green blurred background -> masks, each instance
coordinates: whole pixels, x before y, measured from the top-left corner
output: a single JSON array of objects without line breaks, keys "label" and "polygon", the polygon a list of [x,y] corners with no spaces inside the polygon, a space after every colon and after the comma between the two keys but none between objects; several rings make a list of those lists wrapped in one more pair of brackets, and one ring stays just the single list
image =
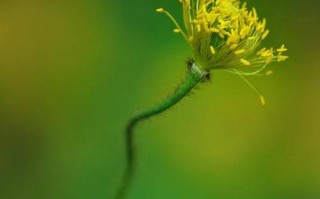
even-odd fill
[{"label": "green blurred background", "polygon": [[[167,18],[154,12],[157,7],[165,7],[179,18],[181,14],[179,1],[167,0],[76,0],[1,0],[0,5],[0,199],[112,199],[124,171],[125,165],[123,127],[130,116],[143,108],[152,106],[168,95],[183,78],[185,73],[184,61],[192,55],[188,46],[181,37],[172,32],[173,26]],[[277,47],[284,43],[288,47],[290,59],[283,63],[270,65],[276,74],[267,78],[250,78],[266,97],[267,107],[262,107],[256,94],[237,76],[221,72],[212,72],[212,82],[204,85],[187,99],[170,111],[139,126],[137,130],[138,168],[128,199],[309,199],[320,199],[320,108],[319,25],[319,0],[276,0],[260,1],[248,0],[249,5],[257,8],[260,17],[266,17],[271,33],[264,45]]]}]

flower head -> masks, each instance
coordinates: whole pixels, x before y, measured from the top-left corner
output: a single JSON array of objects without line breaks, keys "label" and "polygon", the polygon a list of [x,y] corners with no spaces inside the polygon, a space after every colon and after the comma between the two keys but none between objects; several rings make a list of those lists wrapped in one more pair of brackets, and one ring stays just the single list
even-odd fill
[{"label": "flower head", "polygon": [[[176,26],[174,33],[180,33],[191,46],[194,54],[194,58],[199,67],[207,71],[214,69],[224,69],[244,75],[253,75],[258,74],[265,68],[268,63],[275,61],[283,61],[289,58],[282,53],[288,50],[282,45],[280,49],[275,50],[272,48],[259,48],[261,41],[268,36],[269,32],[266,28],[266,20],[259,21],[256,9],[248,10],[245,2],[241,5],[239,0],[180,0],[183,7],[184,28],[183,29],[169,12],[161,8],[156,12],[164,13],[173,21]],[[255,69],[253,72],[243,71],[243,69]]]},{"label": "flower head", "polygon": [[260,96],[262,104],[264,104],[264,99],[258,90],[246,79],[245,75],[270,75],[273,71],[267,71],[266,73],[262,73],[268,64],[275,61],[279,62],[284,61],[289,57],[282,54],[287,50],[284,45],[277,49],[260,47],[261,42],[267,37],[270,31],[266,27],[266,19],[259,20],[256,9],[248,10],[245,2],[242,5],[239,0],[178,0],[182,3],[183,11],[184,28],[182,28],[172,15],[167,11],[162,8],[157,9],[157,12],[166,14],[176,26],[173,32],[181,34],[190,45],[193,51],[194,56],[194,60],[198,67],[203,70],[208,72],[214,69],[222,69],[240,75]]}]

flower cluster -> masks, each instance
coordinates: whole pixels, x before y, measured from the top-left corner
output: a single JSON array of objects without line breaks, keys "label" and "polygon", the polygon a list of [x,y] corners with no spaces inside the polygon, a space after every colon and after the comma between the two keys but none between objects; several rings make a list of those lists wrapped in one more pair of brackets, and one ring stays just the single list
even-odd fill
[{"label": "flower cluster", "polygon": [[[280,62],[285,60],[289,57],[282,54],[287,50],[283,44],[279,49],[268,48],[259,48],[261,41],[268,36],[269,32],[266,28],[266,19],[259,20],[256,9],[248,10],[245,2],[242,5],[239,0],[179,0],[182,4],[183,10],[184,28],[182,28],[172,15],[167,11],[162,8],[157,9],[157,12],[166,14],[176,26],[174,32],[182,35],[191,46],[193,51],[195,62],[201,70],[209,71],[213,69],[223,69],[238,74],[242,76],[247,75],[261,75],[261,73],[270,62],[276,61]],[[270,70],[265,74],[271,74]]]}]

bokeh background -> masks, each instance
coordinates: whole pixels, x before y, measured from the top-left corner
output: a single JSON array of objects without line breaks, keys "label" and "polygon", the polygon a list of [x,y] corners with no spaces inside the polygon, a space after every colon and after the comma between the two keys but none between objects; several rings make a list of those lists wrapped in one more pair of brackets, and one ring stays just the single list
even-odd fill
[{"label": "bokeh background", "polygon": [[[181,37],[172,32],[173,26],[167,18],[154,12],[157,7],[165,7],[180,19],[180,4],[173,0],[76,0],[1,0],[0,5],[0,199],[112,199],[122,176],[125,166],[123,127],[130,116],[139,110],[152,106],[169,94],[183,78],[185,73],[184,61],[192,55],[188,46]],[[261,18],[266,16],[271,33],[264,45],[277,47],[284,43],[288,47],[290,59],[283,63],[270,65],[275,75],[264,78],[250,78],[266,97],[267,106],[262,107],[256,94],[237,76],[221,72],[212,72],[212,82],[203,86],[187,99],[170,111],[139,126],[137,130],[138,170],[128,199],[319,199],[320,195],[320,78],[319,56],[320,48],[319,37],[320,33],[319,0],[276,0],[260,1],[248,0],[249,6],[255,5]]]}]

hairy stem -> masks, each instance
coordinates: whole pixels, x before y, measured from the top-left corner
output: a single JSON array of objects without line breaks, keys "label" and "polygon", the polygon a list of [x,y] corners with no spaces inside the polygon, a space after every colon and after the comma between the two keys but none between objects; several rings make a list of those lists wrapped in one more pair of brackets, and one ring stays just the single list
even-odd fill
[{"label": "hairy stem", "polygon": [[125,133],[126,139],[125,138],[126,146],[126,158],[127,158],[125,175],[124,176],[121,184],[116,195],[115,199],[124,199],[127,193],[132,180],[135,169],[136,163],[135,165],[136,160],[134,144],[134,129],[138,123],[152,117],[157,115],[169,109],[181,100],[199,83],[207,78],[207,72],[201,71],[193,62],[193,64],[188,71],[186,78],[178,87],[173,94],[166,99],[161,103],[157,105],[150,109],[144,111],[136,115],[130,119],[127,125]]}]

